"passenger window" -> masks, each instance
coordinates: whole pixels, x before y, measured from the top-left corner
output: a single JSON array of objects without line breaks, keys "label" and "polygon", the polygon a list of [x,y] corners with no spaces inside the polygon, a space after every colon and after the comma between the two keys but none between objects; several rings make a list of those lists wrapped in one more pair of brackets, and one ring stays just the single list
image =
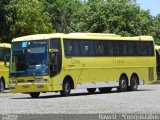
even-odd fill
[{"label": "passenger window", "polygon": [[134,56],[135,54],[135,49],[134,42],[127,42],[127,48],[129,57],[130,56]]},{"label": "passenger window", "polygon": [[73,43],[69,40],[65,40],[64,44],[65,48],[65,55],[67,56],[71,56],[73,53]]},{"label": "passenger window", "polygon": [[105,55],[109,56],[113,56],[115,54],[114,51],[114,46],[113,41],[105,41],[105,45],[108,44],[107,47],[107,48],[103,48],[106,49],[108,48],[108,49],[107,55],[105,52]]},{"label": "passenger window", "polygon": [[153,49],[154,51],[153,46],[153,42],[146,42],[147,51],[148,55],[154,55],[154,52]]},{"label": "passenger window", "polygon": [[0,61],[3,61],[4,59],[4,48],[0,48]]},{"label": "passenger window", "polygon": [[101,42],[97,42],[95,43],[96,49],[96,55],[100,56],[104,55],[104,50],[103,41],[99,41]]},{"label": "passenger window", "polygon": [[73,56],[80,56],[79,47],[79,40],[72,40],[73,44]]},{"label": "passenger window", "polygon": [[147,55],[147,51],[148,47],[147,49],[146,46],[145,42],[137,42],[138,51],[138,55]]},{"label": "passenger window", "polygon": [[87,48],[85,47],[86,45],[85,41],[81,41],[79,42],[80,44],[80,55],[83,56],[87,55]]}]

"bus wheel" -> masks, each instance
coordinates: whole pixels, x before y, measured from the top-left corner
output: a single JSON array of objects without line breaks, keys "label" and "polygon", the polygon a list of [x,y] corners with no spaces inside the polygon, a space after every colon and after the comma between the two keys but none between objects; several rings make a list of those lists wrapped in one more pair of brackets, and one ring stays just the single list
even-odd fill
[{"label": "bus wheel", "polygon": [[94,94],[96,90],[96,88],[88,88],[87,90],[90,94]]},{"label": "bus wheel", "polygon": [[4,83],[2,79],[0,79],[0,92],[3,92],[5,88],[4,85]]},{"label": "bus wheel", "polygon": [[118,90],[119,92],[123,92],[127,91],[128,86],[128,82],[126,77],[125,76],[121,76],[120,78]]},{"label": "bus wheel", "polygon": [[131,77],[129,90],[136,91],[138,87],[138,77],[134,75]]},{"label": "bus wheel", "polygon": [[71,85],[69,81],[67,80],[65,80],[63,84],[63,88],[62,91],[60,91],[61,96],[65,97],[70,95],[71,87]]},{"label": "bus wheel", "polygon": [[113,88],[107,87],[105,88],[99,88],[99,90],[102,94],[103,93],[111,92],[111,89]]},{"label": "bus wheel", "polygon": [[40,94],[40,92],[32,92],[34,93],[30,93],[30,96],[33,98],[38,98]]}]

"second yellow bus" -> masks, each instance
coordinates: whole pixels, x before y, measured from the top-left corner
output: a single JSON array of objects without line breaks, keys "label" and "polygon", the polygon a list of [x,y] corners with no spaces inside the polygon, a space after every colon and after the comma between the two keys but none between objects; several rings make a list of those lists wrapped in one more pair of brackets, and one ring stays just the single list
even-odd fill
[{"label": "second yellow bus", "polygon": [[0,92],[2,92],[6,89],[4,88],[8,88],[9,82],[9,65],[10,55],[10,51],[11,45],[8,43],[0,43]]}]

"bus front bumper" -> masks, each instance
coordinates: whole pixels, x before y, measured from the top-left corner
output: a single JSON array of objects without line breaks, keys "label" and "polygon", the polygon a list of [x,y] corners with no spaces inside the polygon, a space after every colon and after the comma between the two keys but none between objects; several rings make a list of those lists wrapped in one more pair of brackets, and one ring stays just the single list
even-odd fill
[{"label": "bus front bumper", "polygon": [[47,92],[51,91],[51,85],[50,87],[49,83],[19,83],[17,84],[10,84],[9,87],[11,93],[23,93],[38,92]]}]

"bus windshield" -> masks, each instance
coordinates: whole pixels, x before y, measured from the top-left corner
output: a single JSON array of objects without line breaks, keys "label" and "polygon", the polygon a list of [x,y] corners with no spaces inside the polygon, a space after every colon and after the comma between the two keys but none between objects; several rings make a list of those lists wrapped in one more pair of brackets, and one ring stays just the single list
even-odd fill
[{"label": "bus windshield", "polygon": [[12,47],[12,54],[11,58],[10,73],[11,73],[10,75],[11,77],[24,76],[43,75],[47,75],[48,73],[48,61],[47,63],[48,57],[47,51],[48,49],[48,41],[44,40],[38,40],[34,41],[29,41],[17,42],[13,42]]}]

